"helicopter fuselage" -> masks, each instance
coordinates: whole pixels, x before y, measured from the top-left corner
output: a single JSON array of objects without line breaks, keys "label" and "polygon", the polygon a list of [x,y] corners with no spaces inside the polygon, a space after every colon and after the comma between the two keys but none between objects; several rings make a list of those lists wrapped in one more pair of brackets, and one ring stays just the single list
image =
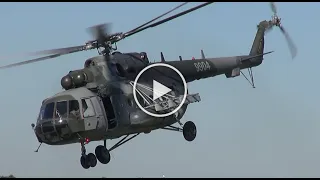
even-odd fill
[{"label": "helicopter fuselage", "polygon": [[[141,58],[134,56],[139,54],[131,54],[128,56],[120,53],[116,53],[111,61],[107,63],[102,55],[86,61],[84,69],[69,72],[68,76],[62,77],[61,84],[66,90],[44,100],[40,112],[36,125],[34,129],[39,141],[51,145],[60,145],[79,142],[79,139],[86,138],[95,141],[105,139],[113,139],[125,135],[140,132],[150,133],[150,131],[176,123],[177,119],[172,116],[161,118],[152,117],[144,113],[137,105],[133,97],[133,89],[132,82],[137,72],[147,66],[149,62],[144,62]],[[188,105],[184,105],[179,111],[177,118],[181,119]],[[159,75],[158,78],[164,77],[167,75]],[[184,88],[181,85],[180,89]]]},{"label": "helicopter fuselage", "polygon": [[[112,55],[110,59],[106,61],[104,56],[98,56],[90,59],[85,62],[85,68],[80,70],[72,71],[66,76],[62,78],[61,84],[66,90],[55,95],[43,101],[39,116],[34,131],[39,141],[51,145],[60,145],[79,142],[82,139],[89,139],[93,141],[118,138],[125,135],[144,132],[145,133],[174,124],[185,114],[188,105],[186,104],[174,115],[163,118],[154,117],[146,114],[138,107],[133,97],[133,88],[132,83],[135,79],[137,73],[150,64],[145,54],[138,53],[124,54],[117,52]],[[206,58],[191,60],[175,61],[163,62],[171,65],[179,70],[185,78],[186,82],[212,77],[217,75],[224,74],[228,77],[239,76],[232,71],[237,68],[242,69],[257,66],[262,63],[262,57],[240,56],[233,57],[215,58]],[[143,77],[147,85],[152,86],[151,82],[155,79],[166,84],[168,86],[175,84],[175,95],[183,95],[183,85],[180,80],[176,80],[177,74],[169,73],[155,67],[150,73]]]}]

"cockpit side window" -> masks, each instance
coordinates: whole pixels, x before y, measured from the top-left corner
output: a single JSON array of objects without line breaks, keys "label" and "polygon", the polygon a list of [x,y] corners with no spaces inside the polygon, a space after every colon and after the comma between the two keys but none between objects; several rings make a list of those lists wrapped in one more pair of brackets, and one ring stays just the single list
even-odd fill
[{"label": "cockpit side window", "polygon": [[70,100],[69,103],[69,116],[70,118],[74,118],[76,119],[80,118],[80,111],[79,104],[77,100]]},{"label": "cockpit side window", "polygon": [[45,105],[42,105],[40,109],[40,114],[39,112],[38,120],[42,120],[44,116]]},{"label": "cockpit side window", "polygon": [[43,119],[51,119],[53,118],[54,108],[54,102],[52,102],[50,103],[45,105],[44,112],[42,118]]},{"label": "cockpit side window", "polygon": [[95,116],[95,113],[94,108],[90,99],[84,99],[80,100],[82,101],[82,108],[83,116],[86,117],[90,117]]},{"label": "cockpit side window", "polygon": [[68,106],[67,101],[60,101],[62,102],[58,102],[56,103],[55,118],[67,118],[68,112],[67,107],[68,109]]}]

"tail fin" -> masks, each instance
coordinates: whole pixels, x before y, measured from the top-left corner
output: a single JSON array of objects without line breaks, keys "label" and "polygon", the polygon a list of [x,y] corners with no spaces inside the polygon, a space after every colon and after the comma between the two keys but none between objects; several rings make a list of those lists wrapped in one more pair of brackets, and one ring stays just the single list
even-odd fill
[{"label": "tail fin", "polygon": [[[257,32],[254,40],[252,46],[251,50],[249,55],[254,56],[254,55],[263,54],[264,52],[264,38],[266,30],[267,29],[269,28],[269,24],[268,21],[263,21],[259,23]],[[259,57],[252,59],[252,62],[261,64],[263,59],[263,56],[262,56],[260,57]]]},{"label": "tail fin", "polygon": [[242,62],[250,62],[248,63],[243,63],[247,65],[241,68],[243,69],[247,68],[249,73],[250,79],[245,76],[245,74],[240,71],[239,73],[238,71],[238,75],[241,73],[248,81],[252,86],[254,88],[255,88],[253,75],[252,68],[261,64],[263,59],[263,55],[268,54],[273,52],[273,51],[265,53],[264,52],[264,38],[266,31],[272,28],[273,26],[271,21],[269,21],[263,20],[265,21],[261,21],[257,27],[258,29],[250,51],[250,55],[243,59],[242,58]]}]

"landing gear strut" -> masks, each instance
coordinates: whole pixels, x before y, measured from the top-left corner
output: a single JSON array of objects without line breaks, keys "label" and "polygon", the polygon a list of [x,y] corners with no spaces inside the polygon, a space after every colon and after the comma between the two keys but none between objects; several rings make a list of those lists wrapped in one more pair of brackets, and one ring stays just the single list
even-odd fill
[{"label": "landing gear strut", "polygon": [[97,160],[96,156],[92,153],[90,153],[87,155],[86,156],[86,151],[85,144],[89,143],[87,142],[82,141],[80,142],[81,144],[81,153],[80,162],[83,168],[85,169],[89,169],[91,167],[95,167],[97,164]]},{"label": "landing gear strut", "polygon": [[100,145],[95,148],[95,154],[91,153],[90,152],[87,156],[86,153],[85,144],[89,143],[87,142],[89,141],[80,141],[81,143],[81,150],[82,154],[80,160],[80,162],[83,168],[85,169],[89,169],[90,167],[94,167],[97,165],[97,161],[98,161],[102,164],[107,164],[109,163],[111,159],[110,152],[115,149],[139,135],[141,133],[138,133],[132,136],[133,137],[127,138],[131,135],[127,135],[121,139],[121,140],[111,147],[112,148],[107,149],[106,144],[106,140],[104,140],[104,145]]},{"label": "landing gear strut", "polygon": [[106,146],[106,140],[104,140],[104,146],[100,145],[95,148],[95,153],[97,158],[99,162],[103,164],[107,164],[109,163],[111,158],[110,156],[110,152],[115,149],[139,135],[141,133],[138,133],[129,138],[128,139],[129,135],[127,135],[124,137],[114,145],[108,150]]},{"label": "landing gear strut", "polygon": [[169,130],[173,131],[182,132],[185,139],[186,140],[190,142],[194,140],[196,137],[197,132],[196,125],[191,121],[187,121],[184,125],[179,121],[178,120],[179,125],[183,127],[182,128],[176,127],[171,125],[163,128],[161,129]]}]

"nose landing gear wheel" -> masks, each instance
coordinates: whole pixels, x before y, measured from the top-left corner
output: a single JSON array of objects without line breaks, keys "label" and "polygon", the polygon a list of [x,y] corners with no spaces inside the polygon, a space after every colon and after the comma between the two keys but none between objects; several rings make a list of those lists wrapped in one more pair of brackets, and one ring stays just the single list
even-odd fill
[{"label": "nose landing gear wheel", "polygon": [[90,164],[86,156],[87,155],[82,155],[80,159],[80,162],[83,168],[86,169],[90,168]]},{"label": "nose landing gear wheel", "polygon": [[83,168],[86,169],[90,168],[91,167],[95,167],[97,164],[97,160],[96,156],[92,153],[87,154],[89,155],[82,155],[80,159],[80,162]]},{"label": "nose landing gear wheel", "polygon": [[197,132],[195,124],[191,121],[188,121],[184,124],[183,129],[183,135],[185,139],[186,140],[190,142],[193,141],[196,137]]},{"label": "nose landing gear wheel", "polygon": [[86,157],[87,160],[90,166],[91,167],[95,167],[97,164],[97,160],[96,156],[92,153],[89,153]]},{"label": "nose landing gear wheel", "polygon": [[101,145],[97,146],[95,149],[95,153],[97,158],[99,162],[103,164],[107,164],[109,163],[111,158],[110,157],[110,153],[108,149]]}]

